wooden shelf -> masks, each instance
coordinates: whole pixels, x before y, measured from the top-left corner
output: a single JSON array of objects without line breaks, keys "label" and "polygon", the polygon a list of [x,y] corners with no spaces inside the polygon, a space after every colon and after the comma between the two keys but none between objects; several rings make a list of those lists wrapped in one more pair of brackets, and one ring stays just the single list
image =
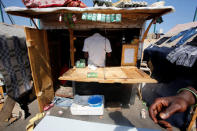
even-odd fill
[{"label": "wooden shelf", "polygon": [[[67,80],[83,82],[90,82],[109,83],[132,83],[130,84],[135,83],[156,83],[158,82],[154,79],[153,79],[148,75],[141,70],[133,66],[123,66],[119,67],[114,67],[98,68],[94,71],[88,68],[89,67],[83,68],[73,68],[68,71],[61,76],[60,75],[59,80]],[[99,75],[98,76],[97,78],[87,78],[87,73],[90,72],[95,72]]]}]

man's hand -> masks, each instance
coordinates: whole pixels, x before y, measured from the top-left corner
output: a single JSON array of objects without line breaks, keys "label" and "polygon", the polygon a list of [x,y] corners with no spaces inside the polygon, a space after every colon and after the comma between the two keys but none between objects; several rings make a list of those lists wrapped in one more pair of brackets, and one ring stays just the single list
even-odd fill
[{"label": "man's hand", "polygon": [[87,59],[88,59],[89,55],[88,52],[84,52],[84,58]]},{"label": "man's hand", "polygon": [[107,57],[111,57],[111,53],[109,53],[111,52],[107,53]]},{"label": "man's hand", "polygon": [[150,116],[153,120],[154,122],[164,126],[165,127],[169,130],[172,130],[172,127],[169,122],[163,121],[168,118],[172,115],[177,112],[182,112],[186,111],[187,107],[195,103],[195,99],[192,93],[188,91],[185,90],[178,94],[179,95],[169,97],[157,98],[154,103],[150,106],[149,111]]}]

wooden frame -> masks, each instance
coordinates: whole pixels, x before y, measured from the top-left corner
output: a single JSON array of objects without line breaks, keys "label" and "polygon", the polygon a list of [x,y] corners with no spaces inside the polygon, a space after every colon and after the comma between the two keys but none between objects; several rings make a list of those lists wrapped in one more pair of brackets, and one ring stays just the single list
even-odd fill
[{"label": "wooden frame", "polygon": [[51,70],[50,59],[48,45],[48,38],[46,30],[41,30],[25,27],[26,41],[27,45],[28,53],[32,75],[33,78],[35,91],[37,98],[40,112],[42,112],[44,111],[44,107],[50,104],[54,97],[54,90],[52,77]]},{"label": "wooden frame", "polygon": [[[122,55],[121,62],[121,66],[135,66],[137,62],[138,47],[138,45],[123,45],[122,48]],[[128,55],[133,55],[131,57],[133,56],[133,60],[132,61],[132,57],[131,60],[127,58],[128,59],[125,59],[126,55],[125,57],[125,53],[133,53]],[[130,48],[130,51],[135,51],[133,52],[125,52],[129,50]],[[124,62],[127,61],[129,62]]]}]

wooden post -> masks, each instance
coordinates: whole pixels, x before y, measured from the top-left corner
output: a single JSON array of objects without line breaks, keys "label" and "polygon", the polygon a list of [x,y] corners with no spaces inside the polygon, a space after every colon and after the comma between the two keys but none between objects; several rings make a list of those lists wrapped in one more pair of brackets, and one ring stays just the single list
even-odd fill
[{"label": "wooden post", "polygon": [[[149,32],[150,28],[155,20],[156,19],[152,19],[152,20],[149,24],[145,32],[144,33],[142,38],[139,42],[139,44],[142,44],[141,47],[141,61],[143,59],[143,43],[144,41],[147,36],[148,32]],[[139,65],[139,67],[140,67],[140,66]]]},{"label": "wooden post", "polygon": [[144,33],[141,41],[139,42],[143,43],[145,39],[146,38],[151,26],[155,20],[156,19],[152,19],[152,20],[149,24],[149,25]]},{"label": "wooden post", "polygon": [[50,62],[48,45],[47,32],[44,30],[39,30],[26,27],[25,26],[26,41],[28,49],[28,55],[29,57],[32,74],[33,79],[34,83],[34,86],[38,102],[39,106],[40,112],[43,112],[44,111],[44,107],[49,105],[53,99],[54,97],[53,80],[52,82],[51,67]]},{"label": "wooden post", "polygon": [[196,120],[197,116],[197,108],[195,108],[194,115],[193,113],[192,119],[187,130],[190,131],[191,131],[192,127]]},{"label": "wooden post", "polygon": [[4,96],[3,87],[4,86],[0,86],[0,95],[2,95],[2,98]]},{"label": "wooden post", "polygon": [[74,62],[74,41],[73,30],[71,29],[69,29],[70,37],[70,52],[71,66],[73,67],[75,65]]}]

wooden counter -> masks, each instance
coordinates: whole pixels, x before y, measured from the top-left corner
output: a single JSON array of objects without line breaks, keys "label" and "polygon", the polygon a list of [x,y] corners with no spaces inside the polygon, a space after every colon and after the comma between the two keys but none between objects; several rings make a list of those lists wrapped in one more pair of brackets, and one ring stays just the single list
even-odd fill
[{"label": "wooden counter", "polygon": [[[119,67],[112,67],[98,68],[94,71],[88,68],[89,67],[83,68],[73,68],[68,71],[61,76],[60,75],[59,80],[67,80],[83,82],[90,82],[109,83],[144,83],[156,83],[158,82],[154,79],[153,79],[148,75],[139,69],[133,66],[123,66]],[[98,77],[96,78],[87,78],[87,73],[90,72],[94,72],[98,74]]]}]

